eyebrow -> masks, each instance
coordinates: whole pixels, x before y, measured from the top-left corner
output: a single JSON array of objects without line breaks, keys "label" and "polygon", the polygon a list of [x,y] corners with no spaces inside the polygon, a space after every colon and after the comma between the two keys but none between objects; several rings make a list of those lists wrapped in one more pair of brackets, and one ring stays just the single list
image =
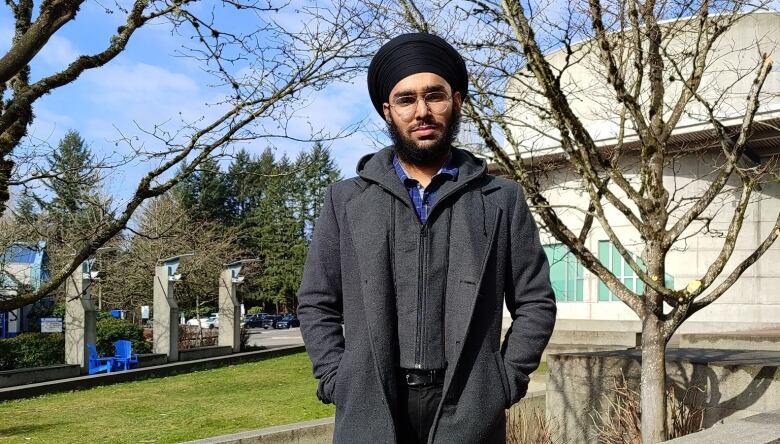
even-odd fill
[{"label": "eyebrow", "polygon": [[[446,87],[442,85],[432,85],[428,86],[422,90],[422,93],[426,93],[438,91],[442,91],[446,92]],[[405,96],[413,96],[417,95],[417,90],[407,89],[409,90],[404,90],[396,92],[392,97],[395,98]]]}]

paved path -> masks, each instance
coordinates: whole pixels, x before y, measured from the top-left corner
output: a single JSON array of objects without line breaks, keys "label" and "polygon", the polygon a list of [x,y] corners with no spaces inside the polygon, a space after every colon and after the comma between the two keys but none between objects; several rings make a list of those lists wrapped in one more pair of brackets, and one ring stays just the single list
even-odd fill
[{"label": "paved path", "polygon": [[250,334],[247,345],[252,346],[263,346],[269,349],[293,345],[303,345],[303,341],[300,332],[300,328],[282,329],[269,329],[255,328],[249,330]]}]

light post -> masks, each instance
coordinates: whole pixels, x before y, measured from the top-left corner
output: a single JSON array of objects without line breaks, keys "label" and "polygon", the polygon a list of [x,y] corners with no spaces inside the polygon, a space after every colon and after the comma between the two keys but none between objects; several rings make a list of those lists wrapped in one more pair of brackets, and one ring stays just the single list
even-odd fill
[{"label": "light post", "polygon": [[65,353],[66,363],[81,366],[82,373],[87,372],[89,353],[87,349],[87,344],[96,344],[96,309],[91,297],[91,287],[93,283],[99,280],[100,273],[93,270],[95,258],[91,256],[77,268],[66,281],[65,333]]},{"label": "light post", "polygon": [[239,352],[241,347],[240,338],[240,303],[237,296],[237,285],[243,282],[245,277],[240,275],[241,269],[245,264],[258,261],[255,259],[247,259],[225,264],[220,276],[219,289],[219,323],[218,344],[221,346],[231,346],[234,353]]},{"label": "light post", "polygon": [[174,293],[174,283],[183,280],[182,274],[177,272],[182,259],[194,256],[190,253],[159,260],[155,268],[153,322],[153,343],[154,353],[166,354],[169,362],[178,361],[178,339],[179,333],[178,324],[179,320],[178,309]]}]

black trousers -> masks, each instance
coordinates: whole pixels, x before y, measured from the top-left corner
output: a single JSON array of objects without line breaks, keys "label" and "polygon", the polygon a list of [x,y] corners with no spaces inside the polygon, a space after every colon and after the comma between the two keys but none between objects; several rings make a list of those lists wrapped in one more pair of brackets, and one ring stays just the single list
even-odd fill
[{"label": "black trousers", "polygon": [[427,386],[417,386],[411,387],[401,382],[399,386],[399,415],[398,444],[422,444],[426,443],[437,409],[442,397],[443,385],[439,384]]}]

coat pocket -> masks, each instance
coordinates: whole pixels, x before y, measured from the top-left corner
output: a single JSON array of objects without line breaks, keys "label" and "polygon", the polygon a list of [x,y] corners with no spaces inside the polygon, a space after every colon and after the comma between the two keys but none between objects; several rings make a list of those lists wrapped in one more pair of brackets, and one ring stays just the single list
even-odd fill
[{"label": "coat pocket", "polygon": [[345,379],[348,375],[351,361],[351,355],[350,351],[345,349],[342,355],[336,375],[335,380],[332,397],[331,398],[336,406],[342,405],[342,395],[344,392],[346,383]]},{"label": "coat pocket", "polygon": [[504,404],[506,409],[511,408],[511,399],[510,386],[503,359],[500,352],[498,351],[493,353],[494,358],[500,377],[504,395]]}]

